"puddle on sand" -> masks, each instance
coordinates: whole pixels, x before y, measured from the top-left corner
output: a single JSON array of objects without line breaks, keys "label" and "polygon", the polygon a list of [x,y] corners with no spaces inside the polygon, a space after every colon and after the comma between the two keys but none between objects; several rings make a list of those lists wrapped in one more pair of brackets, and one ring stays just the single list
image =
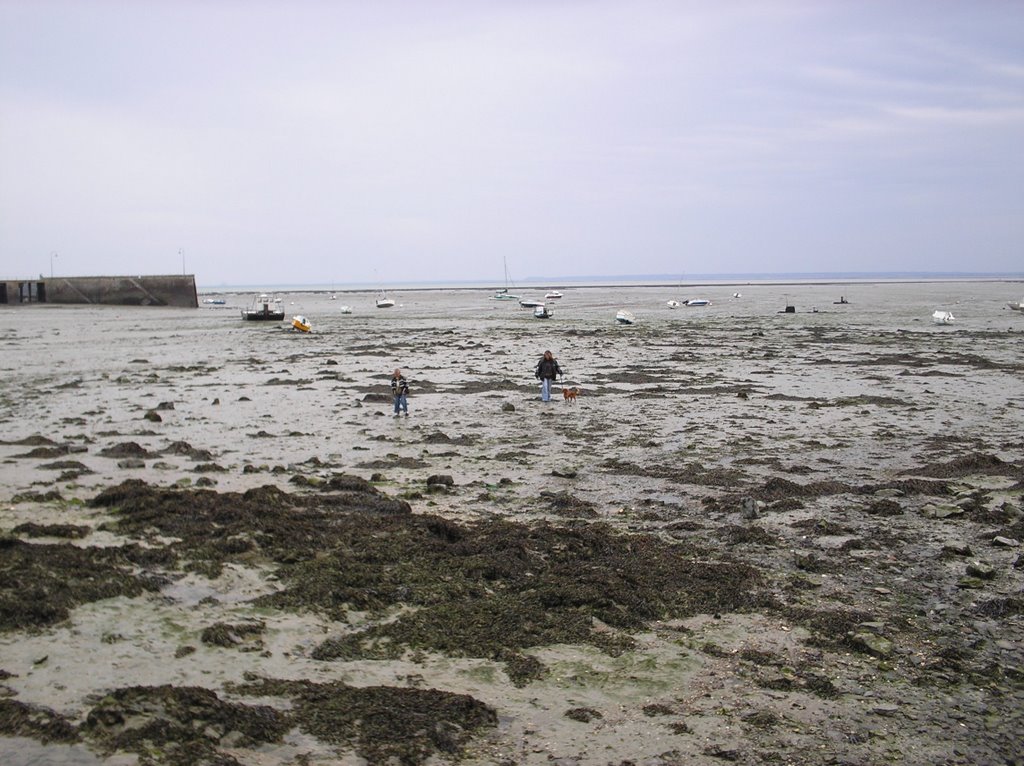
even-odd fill
[{"label": "puddle on sand", "polygon": [[260,596],[276,592],[280,586],[267,580],[266,571],[254,568],[226,564],[222,575],[213,581],[198,575],[190,574],[175,580],[162,588],[160,592],[162,596],[185,606],[194,606],[206,599],[216,599],[219,603],[234,604],[245,602]]},{"label": "puddle on sand", "polygon": [[0,737],[0,758],[5,766],[135,766],[138,762],[137,755],[120,754],[103,759],[94,754],[84,746],[77,744],[73,745],[57,744],[44,745],[32,739],[21,737]]}]

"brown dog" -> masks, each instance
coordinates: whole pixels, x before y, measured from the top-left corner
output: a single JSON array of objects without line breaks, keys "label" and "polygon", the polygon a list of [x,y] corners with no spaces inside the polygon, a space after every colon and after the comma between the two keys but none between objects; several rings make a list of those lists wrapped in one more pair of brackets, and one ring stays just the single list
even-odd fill
[{"label": "brown dog", "polygon": [[564,388],[564,386],[562,390],[564,399],[566,403],[576,403],[577,398],[579,393],[579,389],[575,387],[569,388]]}]

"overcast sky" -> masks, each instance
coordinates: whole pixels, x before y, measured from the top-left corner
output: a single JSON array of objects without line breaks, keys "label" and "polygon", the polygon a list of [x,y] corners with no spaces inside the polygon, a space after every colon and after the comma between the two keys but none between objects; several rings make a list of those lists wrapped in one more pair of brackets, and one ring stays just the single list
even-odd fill
[{"label": "overcast sky", "polygon": [[513,276],[894,271],[1024,272],[1024,3],[1019,0],[813,0],[701,1],[451,0],[364,1],[0,0],[0,276],[115,274],[181,273],[183,260],[200,284],[359,283],[447,280],[502,281],[504,258]]}]

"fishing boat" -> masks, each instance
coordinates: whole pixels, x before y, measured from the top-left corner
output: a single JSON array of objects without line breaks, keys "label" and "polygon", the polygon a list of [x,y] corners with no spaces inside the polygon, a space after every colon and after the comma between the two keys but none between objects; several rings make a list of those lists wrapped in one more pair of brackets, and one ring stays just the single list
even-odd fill
[{"label": "fishing boat", "polygon": [[380,297],[376,299],[375,304],[377,308],[390,308],[395,306],[395,301],[387,296],[386,292],[382,289],[380,293]]},{"label": "fishing boat", "polygon": [[937,310],[932,313],[932,319],[935,324],[942,325],[947,325],[955,323],[955,316],[949,311]]},{"label": "fishing boat", "polygon": [[553,311],[547,308],[544,304],[540,304],[534,308],[533,314],[534,318],[543,319],[548,319],[553,315]]},{"label": "fishing boat", "polygon": [[507,261],[503,258],[504,270],[504,281],[505,285],[503,289],[495,292],[492,299],[506,301],[519,300],[519,296],[510,292],[510,288],[514,288],[514,284],[511,282],[507,266]]},{"label": "fishing boat", "polygon": [[292,328],[308,334],[311,330],[311,324],[305,316],[301,315],[292,316]]},{"label": "fishing boat", "polygon": [[616,313],[615,320],[621,324],[632,325],[635,321],[635,317],[633,313],[627,310],[621,310]]},{"label": "fishing boat", "polygon": [[553,290],[546,293],[545,298],[546,300],[551,299],[559,299],[563,297],[562,293],[556,290]]},{"label": "fishing boat", "polygon": [[261,294],[254,298],[250,308],[242,310],[242,319],[252,321],[284,321],[284,311],[280,306],[280,299],[272,299],[266,294]]}]

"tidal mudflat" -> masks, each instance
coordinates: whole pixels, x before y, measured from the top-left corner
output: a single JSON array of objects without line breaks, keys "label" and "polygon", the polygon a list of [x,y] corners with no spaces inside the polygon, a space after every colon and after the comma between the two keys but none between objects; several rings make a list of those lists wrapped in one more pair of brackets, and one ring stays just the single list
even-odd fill
[{"label": "tidal mudflat", "polygon": [[[0,309],[0,754],[5,764],[612,764],[964,764],[1024,762],[1024,512],[1024,316],[1005,307],[1021,285],[996,281],[899,284],[710,286],[700,291],[713,305],[670,309],[665,301],[690,297],[676,288],[565,288],[550,320],[464,289],[397,293],[397,307],[378,311],[370,294],[285,294],[286,313],[308,316],[313,333],[239,320],[247,295],[199,310],[33,306]],[[532,367],[550,347],[580,398],[541,403]],[[411,380],[410,417],[392,418],[388,378],[396,366]],[[932,325],[934,309],[952,310],[956,324]],[[632,327],[614,323],[620,307],[637,315]]]}]

